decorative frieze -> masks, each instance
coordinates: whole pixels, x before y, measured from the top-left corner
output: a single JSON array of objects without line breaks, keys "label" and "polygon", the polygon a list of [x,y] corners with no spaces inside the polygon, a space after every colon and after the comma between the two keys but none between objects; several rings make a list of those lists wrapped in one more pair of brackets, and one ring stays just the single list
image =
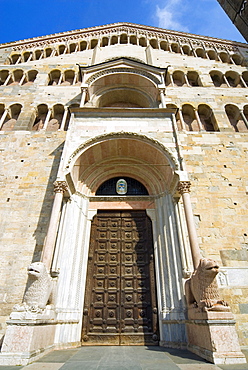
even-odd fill
[{"label": "decorative frieze", "polygon": [[[200,45],[203,41],[206,46],[215,45],[218,49],[222,50],[226,48],[227,50],[238,52],[238,48],[235,44],[241,44],[226,40],[222,40],[215,38],[205,37],[197,35],[183,33],[177,31],[163,30],[153,27],[148,27],[144,30],[142,26],[126,23],[124,24],[115,24],[98,27],[93,27],[82,30],[78,30],[55,34],[32,39],[28,39],[0,45],[0,48],[6,48],[7,45],[12,47],[12,51],[17,51],[26,50],[32,48],[43,47],[49,44],[55,44],[59,42],[66,42],[80,38],[87,38],[102,37],[103,34],[118,34],[122,33],[134,34],[138,37],[158,38],[166,40],[168,36],[171,41],[177,41],[179,37],[183,42],[190,43],[190,41],[196,45]],[[246,45],[242,43],[243,48]]]}]

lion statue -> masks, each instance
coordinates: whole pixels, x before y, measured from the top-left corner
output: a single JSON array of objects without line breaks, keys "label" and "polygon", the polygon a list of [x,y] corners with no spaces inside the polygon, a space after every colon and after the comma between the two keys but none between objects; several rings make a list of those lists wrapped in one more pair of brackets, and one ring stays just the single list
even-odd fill
[{"label": "lion statue", "polygon": [[194,307],[199,309],[202,311],[230,311],[230,308],[227,303],[221,300],[219,293],[216,277],[219,271],[219,267],[215,260],[203,258],[200,261],[199,265],[192,275],[191,278],[186,281],[185,286],[185,292],[188,308],[192,308]]},{"label": "lion statue", "polygon": [[39,312],[45,309],[48,303],[50,303],[52,299],[53,284],[52,279],[45,266],[43,262],[32,262],[28,267],[28,277],[29,275],[28,285],[24,296],[22,305],[17,305],[14,307],[14,311],[25,311],[30,310],[34,312]]}]

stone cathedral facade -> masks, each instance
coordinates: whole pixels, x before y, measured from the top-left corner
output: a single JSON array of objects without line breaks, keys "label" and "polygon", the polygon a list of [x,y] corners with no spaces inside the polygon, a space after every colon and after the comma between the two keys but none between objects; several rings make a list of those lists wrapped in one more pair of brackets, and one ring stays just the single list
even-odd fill
[{"label": "stone cathedral facade", "polygon": [[[38,329],[39,345],[30,343],[28,357],[35,358],[45,350],[83,345],[159,344],[163,346],[185,348],[189,345],[186,329],[187,318],[184,285],[202,257],[214,259],[220,267],[218,285],[223,299],[229,303],[236,322],[240,348],[248,346],[248,125],[248,48],[246,44],[127,23],[118,23],[19,41],[0,45],[0,104],[1,198],[0,319],[2,336],[19,326],[26,330],[22,337],[34,338]],[[14,308],[20,306],[30,285],[30,275],[40,273],[40,260],[46,266],[54,295],[49,306],[33,305],[31,310]],[[27,350],[21,346],[17,335],[6,344],[3,339],[2,355],[17,352],[27,356]],[[44,297],[42,281],[40,295]]]}]

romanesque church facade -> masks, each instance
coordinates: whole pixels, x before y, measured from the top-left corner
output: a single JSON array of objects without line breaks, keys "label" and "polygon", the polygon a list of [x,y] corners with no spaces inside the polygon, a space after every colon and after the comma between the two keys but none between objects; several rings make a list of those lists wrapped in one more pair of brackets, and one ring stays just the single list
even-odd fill
[{"label": "romanesque church facade", "polygon": [[[234,315],[240,346],[248,346],[248,177],[247,173],[248,133],[248,46],[241,43],[127,23],[118,23],[24,40],[0,45],[0,102],[1,198],[0,319],[2,336],[21,321],[28,324],[31,337],[42,324],[41,348],[65,348],[70,346],[108,344],[116,345],[135,344],[157,344],[186,349],[188,341],[186,329],[187,317],[184,284],[202,257],[214,259],[220,267],[218,286],[224,300],[228,302]],[[27,266],[42,260],[52,278],[53,296],[50,307],[45,314],[38,311],[13,313],[13,306],[21,304],[28,286]],[[40,349],[30,346],[31,355],[37,355]]]}]

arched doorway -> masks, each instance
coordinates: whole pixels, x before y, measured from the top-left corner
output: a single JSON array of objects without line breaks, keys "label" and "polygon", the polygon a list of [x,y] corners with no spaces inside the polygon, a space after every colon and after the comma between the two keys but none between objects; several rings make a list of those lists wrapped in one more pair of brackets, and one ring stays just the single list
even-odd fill
[{"label": "arched doorway", "polygon": [[[186,342],[184,317],[185,309],[183,287],[184,271],[188,271],[191,258],[186,239],[182,234],[184,229],[181,225],[184,221],[180,209],[181,205],[173,200],[173,194],[178,183],[177,163],[174,157],[166,147],[157,141],[144,135],[133,133],[118,132],[102,135],[86,142],[74,150],[62,165],[71,194],[70,198],[63,207],[53,269],[61,269],[58,284],[58,300],[57,305],[61,311],[58,315],[59,319],[73,317],[75,323],[62,324],[57,328],[56,339],[58,343],[69,337],[82,344],[102,344],[107,342],[117,344],[155,344],[159,333],[161,345],[172,345],[183,346]],[[142,195],[119,195],[105,194],[96,195],[101,185],[114,178],[119,179],[133,179],[145,187],[148,194]],[[131,254],[126,248],[127,224],[131,224]],[[147,279],[143,279],[140,263],[144,263]],[[111,245],[118,243],[117,253],[111,251]],[[142,283],[148,292],[142,297],[142,288],[138,283]],[[149,240],[148,244],[140,243],[140,238]],[[132,280],[128,280],[128,271],[130,267]],[[112,280],[110,268],[114,268]],[[157,291],[157,302],[153,293]],[[158,327],[156,327],[156,316],[158,316]],[[114,240],[115,230],[118,237]],[[128,281],[132,286],[125,286]],[[114,224],[119,225],[116,231]]]}]

